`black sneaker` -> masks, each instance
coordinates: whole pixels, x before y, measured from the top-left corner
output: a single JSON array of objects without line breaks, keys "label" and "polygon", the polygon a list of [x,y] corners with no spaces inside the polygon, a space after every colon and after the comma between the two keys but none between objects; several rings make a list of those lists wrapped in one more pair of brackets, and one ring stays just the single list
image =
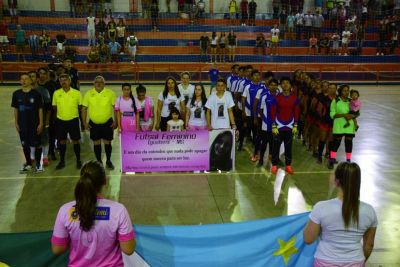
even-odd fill
[{"label": "black sneaker", "polygon": [[65,162],[63,161],[61,161],[57,164],[56,169],[57,170],[59,170],[64,168],[65,166]]},{"label": "black sneaker", "polygon": [[113,169],[115,168],[112,162],[111,161],[107,161],[106,164],[107,169],[111,170],[115,170]]},{"label": "black sneaker", "polygon": [[263,161],[259,161],[257,165],[257,168],[259,168],[263,167],[264,163]]},{"label": "black sneaker", "polygon": [[322,164],[322,157],[318,156],[317,159],[317,161],[315,161],[319,164]]},{"label": "black sneaker", "polygon": [[81,169],[82,165],[82,164],[81,160],[77,160],[76,163],[76,167],[77,169]]}]

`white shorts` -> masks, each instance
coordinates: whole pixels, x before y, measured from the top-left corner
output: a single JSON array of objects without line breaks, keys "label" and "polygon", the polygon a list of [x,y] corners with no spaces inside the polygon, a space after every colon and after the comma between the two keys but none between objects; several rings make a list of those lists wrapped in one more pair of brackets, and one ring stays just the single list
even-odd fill
[{"label": "white shorts", "polygon": [[8,37],[5,35],[0,35],[0,43],[9,43]]},{"label": "white shorts", "polygon": [[137,50],[136,46],[128,46],[128,49],[131,56],[135,56],[136,54],[136,50]]}]

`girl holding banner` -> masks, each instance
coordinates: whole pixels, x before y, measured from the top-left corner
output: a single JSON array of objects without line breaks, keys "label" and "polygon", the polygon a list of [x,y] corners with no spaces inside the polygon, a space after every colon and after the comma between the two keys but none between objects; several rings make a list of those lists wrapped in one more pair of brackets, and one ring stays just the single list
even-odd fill
[{"label": "girl holding banner", "polygon": [[142,110],[139,112],[140,120],[140,130],[143,131],[152,131],[154,126],[154,106],[152,98],[150,96],[146,96],[146,89],[147,88],[140,84],[136,88],[137,98],[140,104]]},{"label": "girl holding banner", "polygon": [[141,106],[137,99],[133,95],[131,89],[131,85],[128,83],[124,83],[122,86],[123,95],[117,98],[115,103],[115,107],[114,107],[118,124],[118,132],[120,133],[123,131],[129,131],[131,132],[140,131],[140,117],[139,115],[142,110]]},{"label": "girl holding banner", "polygon": [[205,106],[207,101],[207,99],[204,87],[202,84],[197,84],[195,87],[194,92],[186,106],[186,112],[185,125],[187,130],[207,130],[207,124],[205,110],[206,110]]},{"label": "girl holding banner", "polygon": [[172,77],[168,77],[166,80],[164,90],[160,93],[158,97],[157,108],[157,116],[158,120],[156,126],[156,130],[167,131],[167,122],[169,119],[171,109],[174,108],[178,109],[181,113],[182,117],[185,118],[185,103],[184,98],[181,94],[178,88],[176,80]]}]

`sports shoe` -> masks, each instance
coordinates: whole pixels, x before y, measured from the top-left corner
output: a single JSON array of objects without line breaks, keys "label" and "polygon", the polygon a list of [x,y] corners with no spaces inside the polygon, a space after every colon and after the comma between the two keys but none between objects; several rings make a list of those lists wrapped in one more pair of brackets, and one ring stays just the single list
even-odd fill
[{"label": "sports shoe", "polygon": [[29,165],[26,163],[24,164],[23,165],[19,172],[21,173],[25,173],[31,170],[32,169],[32,165]]},{"label": "sports shoe", "polygon": [[65,166],[65,162],[63,161],[61,161],[57,164],[56,169],[57,170],[59,170],[64,168]]},{"label": "sports shoe", "polygon": [[107,169],[112,170],[116,169],[115,168],[112,162],[111,161],[107,161],[106,164]]},{"label": "sports shoe", "polygon": [[285,171],[290,174],[294,174],[294,172],[291,166],[292,165],[288,165],[285,167]]},{"label": "sports shoe", "polygon": [[48,157],[43,157],[43,166],[48,166],[49,165],[49,161]]},{"label": "sports shoe", "polygon": [[346,162],[351,163],[351,159],[346,159]]},{"label": "sports shoe", "polygon": [[77,169],[81,169],[82,165],[82,162],[79,160],[77,160],[76,163],[76,167]]},{"label": "sports shoe", "polygon": [[264,163],[262,160],[260,160],[257,165],[257,168],[259,168],[263,167]]},{"label": "sports shoe", "polygon": [[319,164],[322,164],[322,157],[318,156],[316,161],[318,165]]},{"label": "sports shoe", "polygon": [[272,174],[276,174],[278,170],[277,166],[275,165],[274,164],[271,168],[271,172]]},{"label": "sports shoe", "polygon": [[43,172],[44,170],[43,165],[37,165],[35,169],[34,167],[34,172],[37,173]]},{"label": "sports shoe", "polygon": [[252,156],[250,160],[253,162],[255,162],[259,160],[259,156],[257,155],[253,155],[255,156]]}]

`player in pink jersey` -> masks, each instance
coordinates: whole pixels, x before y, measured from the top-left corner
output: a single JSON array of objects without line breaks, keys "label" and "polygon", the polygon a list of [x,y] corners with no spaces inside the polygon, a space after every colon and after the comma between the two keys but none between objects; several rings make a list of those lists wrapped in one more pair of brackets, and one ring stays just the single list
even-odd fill
[{"label": "player in pink jersey", "polygon": [[126,131],[133,132],[140,131],[140,112],[142,109],[141,105],[137,99],[133,95],[131,89],[131,85],[128,83],[124,83],[122,86],[123,95],[117,98],[115,104],[114,108],[116,113],[116,117],[118,122],[118,132]]},{"label": "player in pink jersey", "polygon": [[134,232],[129,215],[125,207],[121,204],[101,197],[101,191],[106,182],[106,177],[104,168],[98,161],[89,161],[81,168],[80,178],[75,187],[75,201],[64,204],[60,209],[57,216],[51,240],[53,254],[60,255],[69,249],[70,251],[68,266],[77,266],[94,267],[111,266],[120,267],[124,266],[121,251],[128,255],[133,254],[135,246]]}]

